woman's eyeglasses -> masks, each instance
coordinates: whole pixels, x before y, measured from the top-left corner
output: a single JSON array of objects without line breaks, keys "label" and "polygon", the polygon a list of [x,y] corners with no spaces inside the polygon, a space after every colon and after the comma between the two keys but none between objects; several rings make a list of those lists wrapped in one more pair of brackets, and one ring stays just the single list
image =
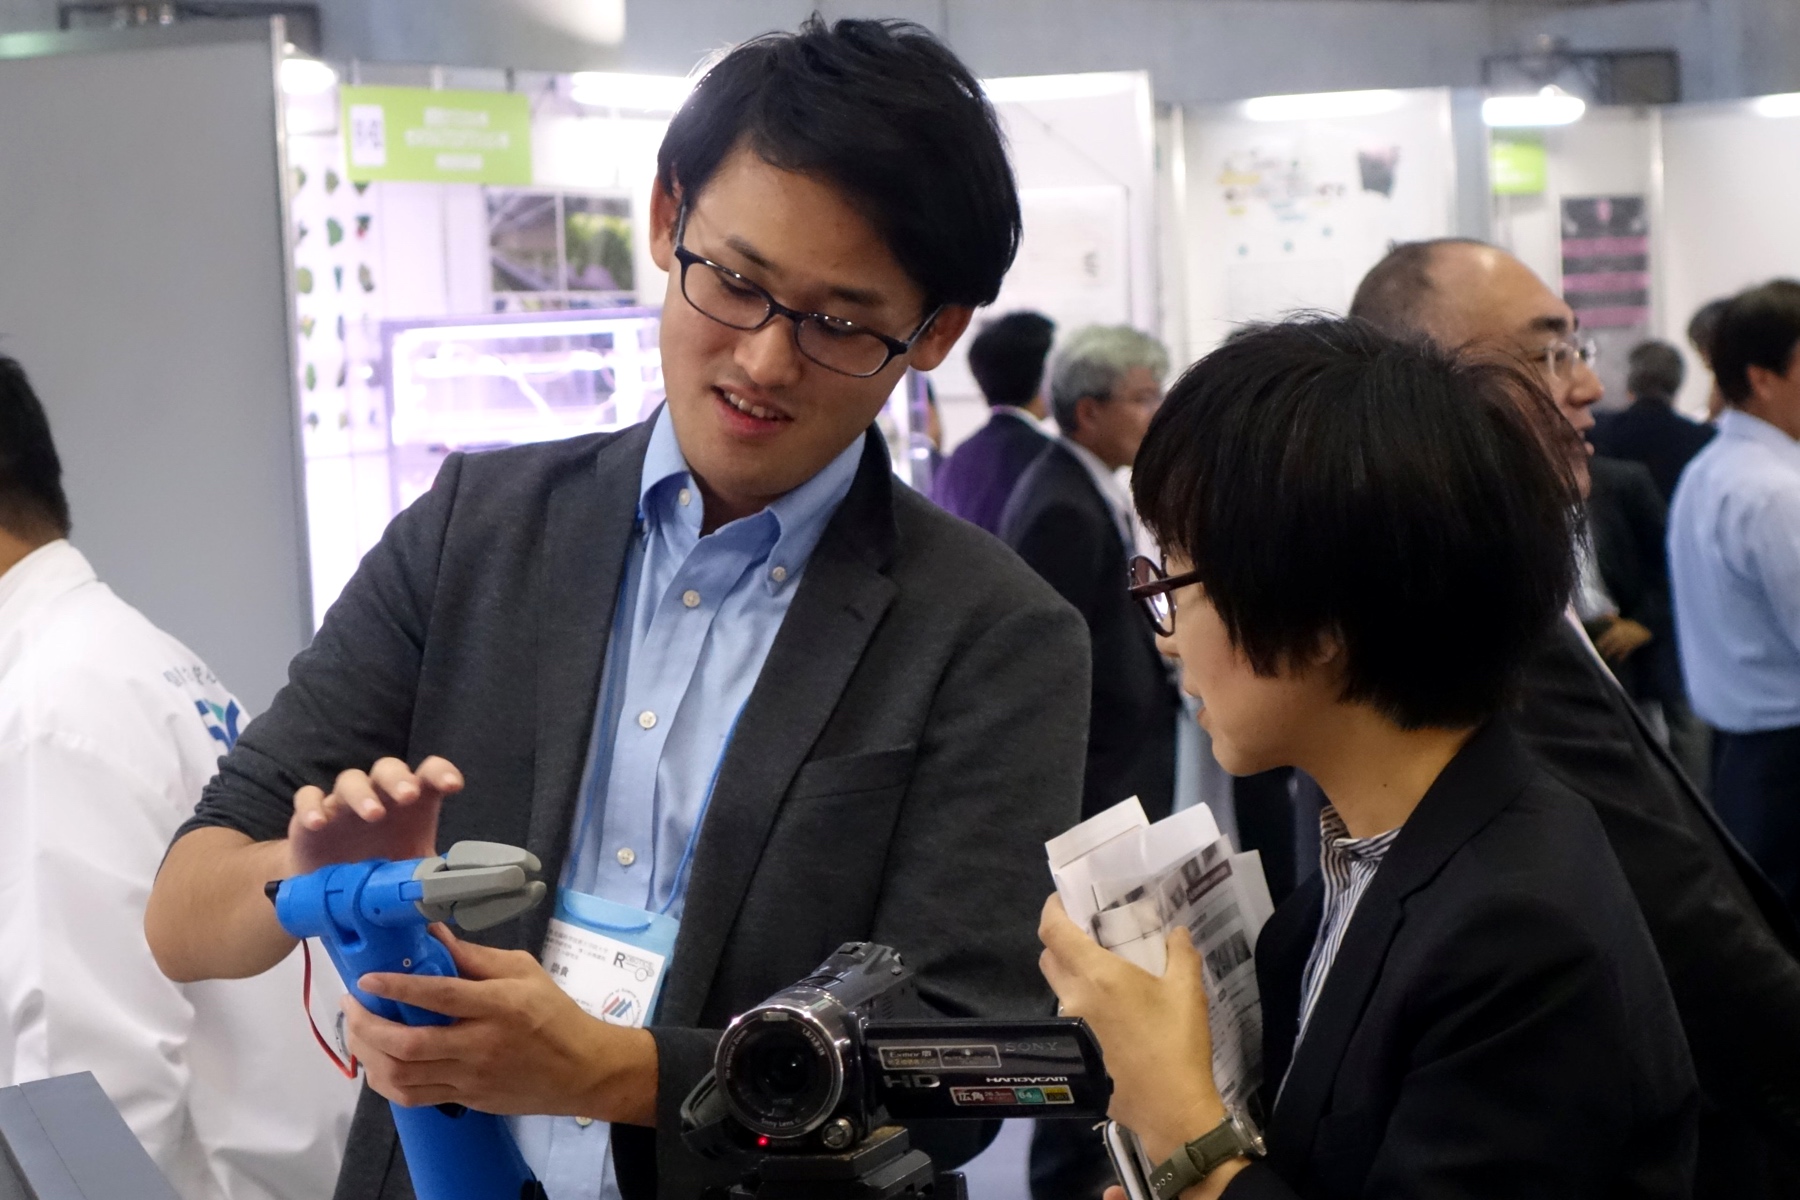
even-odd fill
[{"label": "woman's eyeglasses", "polygon": [[1162,566],[1145,556],[1139,555],[1132,558],[1128,566],[1128,592],[1139,604],[1157,633],[1165,637],[1173,637],[1175,612],[1171,593],[1176,589],[1200,582],[1200,572],[1192,571],[1173,577],[1168,576]]}]

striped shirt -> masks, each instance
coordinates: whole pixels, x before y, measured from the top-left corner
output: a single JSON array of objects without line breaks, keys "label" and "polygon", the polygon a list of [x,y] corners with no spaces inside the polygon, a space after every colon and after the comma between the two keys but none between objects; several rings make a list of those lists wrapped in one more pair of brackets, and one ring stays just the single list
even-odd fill
[{"label": "striped shirt", "polygon": [[1350,838],[1345,823],[1329,802],[1321,810],[1321,873],[1325,891],[1321,922],[1303,975],[1298,1044],[1303,1035],[1360,899],[1375,876],[1386,853],[1400,833],[1401,826],[1367,838]]}]

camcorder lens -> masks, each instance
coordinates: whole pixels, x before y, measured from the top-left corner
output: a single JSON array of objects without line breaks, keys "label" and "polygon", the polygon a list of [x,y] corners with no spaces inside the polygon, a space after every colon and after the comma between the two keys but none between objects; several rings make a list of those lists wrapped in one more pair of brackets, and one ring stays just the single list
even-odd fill
[{"label": "camcorder lens", "polygon": [[798,1022],[783,1022],[751,1027],[734,1048],[727,1076],[727,1092],[748,1124],[774,1136],[797,1134],[825,1117],[835,1100],[834,1064],[828,1051],[817,1043],[811,1030]]}]

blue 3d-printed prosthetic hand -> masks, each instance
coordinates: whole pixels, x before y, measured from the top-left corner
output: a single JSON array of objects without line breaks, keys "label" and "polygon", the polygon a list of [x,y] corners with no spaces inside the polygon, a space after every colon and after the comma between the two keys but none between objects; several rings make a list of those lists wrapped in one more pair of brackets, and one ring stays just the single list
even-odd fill
[{"label": "blue 3d-printed prosthetic hand", "polygon": [[[320,938],[348,989],[366,1009],[385,1018],[414,1026],[451,1024],[451,1017],[368,994],[356,986],[363,974],[381,972],[455,977],[456,970],[448,950],[426,929],[431,922],[450,921],[466,930],[482,930],[516,916],[539,904],[546,892],[538,859],[522,849],[497,843],[466,841],[455,844],[445,856],[401,861],[375,860],[330,866],[267,886],[281,925],[291,936]],[[545,1192],[526,1165],[502,1117],[452,1105],[409,1107],[393,1103],[391,1108],[418,1200],[541,1200]]]}]

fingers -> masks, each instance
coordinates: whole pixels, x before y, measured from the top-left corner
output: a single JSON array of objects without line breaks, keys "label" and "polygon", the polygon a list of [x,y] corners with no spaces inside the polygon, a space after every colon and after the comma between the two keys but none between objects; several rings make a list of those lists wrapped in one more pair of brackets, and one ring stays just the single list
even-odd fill
[{"label": "fingers", "polygon": [[[458,1019],[492,1016],[502,1007],[502,1002],[484,985],[485,981],[449,977],[370,972],[357,980],[357,987],[370,994]],[[399,1029],[414,1028],[384,1021],[386,1025]]]},{"label": "fingers", "polygon": [[460,791],[465,781],[455,765],[439,756],[429,756],[414,770],[398,757],[383,757],[367,772],[349,769],[338,774],[329,793],[313,785],[297,790],[294,799],[296,823],[305,830],[321,830],[347,810],[371,825],[385,820],[390,806],[404,807],[426,799],[440,798]]},{"label": "fingers", "polygon": [[535,958],[525,952],[503,950],[457,939],[444,928],[438,937],[449,950],[459,975],[468,980],[490,980],[506,978],[522,978],[542,972],[542,967]]}]

